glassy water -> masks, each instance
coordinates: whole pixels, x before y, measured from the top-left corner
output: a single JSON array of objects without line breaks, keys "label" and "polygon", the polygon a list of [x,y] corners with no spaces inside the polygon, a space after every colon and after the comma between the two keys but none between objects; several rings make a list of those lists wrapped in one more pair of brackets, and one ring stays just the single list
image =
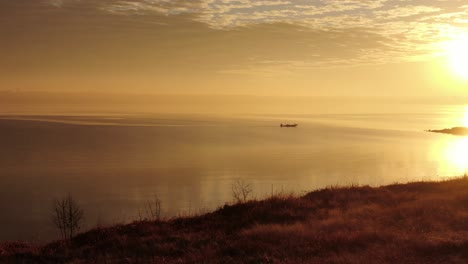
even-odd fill
[{"label": "glassy water", "polygon": [[[86,219],[85,229],[103,225],[128,222],[139,218],[139,210],[156,195],[161,199],[163,216],[170,217],[214,209],[232,200],[231,187],[234,180],[242,179],[252,184],[255,197],[261,198],[278,191],[293,191],[298,194],[331,185],[368,184],[373,186],[391,183],[421,180],[435,180],[464,174],[468,166],[468,138],[426,133],[425,129],[445,128],[465,124],[464,108],[442,108],[430,114],[366,114],[220,117],[196,116],[140,116],[74,117],[66,116],[44,117],[4,117],[0,122],[0,240],[15,240],[24,239],[41,241],[58,238],[58,234],[51,223],[52,200],[70,194],[83,206]],[[288,122],[300,123],[298,128],[280,128],[278,124]]]}]

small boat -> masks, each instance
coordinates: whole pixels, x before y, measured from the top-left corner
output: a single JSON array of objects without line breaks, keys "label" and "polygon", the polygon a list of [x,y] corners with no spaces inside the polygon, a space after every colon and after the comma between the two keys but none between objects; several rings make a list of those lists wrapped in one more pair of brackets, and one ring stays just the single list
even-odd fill
[{"label": "small boat", "polygon": [[297,124],[280,124],[280,127],[296,127],[299,125]]}]

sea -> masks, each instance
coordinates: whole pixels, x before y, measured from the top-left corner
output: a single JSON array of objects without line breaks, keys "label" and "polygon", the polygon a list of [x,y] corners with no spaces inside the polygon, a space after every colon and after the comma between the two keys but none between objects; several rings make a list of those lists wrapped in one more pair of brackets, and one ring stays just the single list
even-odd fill
[{"label": "sea", "polygon": [[[462,126],[468,123],[467,109],[464,105],[450,106],[431,106],[420,111],[389,113],[249,114],[174,114],[6,115],[0,116],[0,241],[22,241],[42,242],[59,239],[59,234],[52,222],[53,201],[71,195],[84,211],[84,222],[81,232],[94,228],[137,221],[145,218],[145,207],[157,198],[160,202],[162,219],[206,213],[233,202],[233,183],[241,181],[252,188],[249,199],[261,199],[277,194],[301,195],[311,191],[332,186],[368,185],[373,186],[417,181],[440,180],[463,176],[468,168],[468,138],[428,132],[424,130]],[[286,123],[299,125],[296,127],[279,127]]]}]

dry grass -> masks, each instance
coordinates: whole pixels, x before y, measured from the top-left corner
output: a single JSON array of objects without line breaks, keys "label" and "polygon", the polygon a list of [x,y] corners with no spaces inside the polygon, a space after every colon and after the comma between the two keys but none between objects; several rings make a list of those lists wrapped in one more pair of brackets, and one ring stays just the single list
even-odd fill
[{"label": "dry grass", "polygon": [[193,217],[179,218],[167,221],[143,221],[125,225],[95,229],[77,236],[70,244],[56,242],[40,247],[9,243],[0,246],[0,262],[41,263],[327,263],[468,263],[468,179],[465,177],[442,182],[421,182],[391,185],[377,188],[361,187],[328,188],[309,193],[302,197],[284,196],[278,195],[262,201],[253,201],[225,206],[211,213]]}]

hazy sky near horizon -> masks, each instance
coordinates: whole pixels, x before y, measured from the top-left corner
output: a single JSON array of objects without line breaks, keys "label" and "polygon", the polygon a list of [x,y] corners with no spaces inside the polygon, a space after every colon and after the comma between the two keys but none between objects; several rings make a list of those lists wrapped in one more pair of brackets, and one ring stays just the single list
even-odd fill
[{"label": "hazy sky near horizon", "polygon": [[462,0],[198,0],[191,1],[171,0],[137,0],[133,1],[105,0],[0,0],[0,90],[44,91],[124,92],[184,94],[321,95],[468,95],[468,80],[454,73],[450,66],[446,55],[454,50],[447,50],[447,43],[468,37],[468,1]]}]

